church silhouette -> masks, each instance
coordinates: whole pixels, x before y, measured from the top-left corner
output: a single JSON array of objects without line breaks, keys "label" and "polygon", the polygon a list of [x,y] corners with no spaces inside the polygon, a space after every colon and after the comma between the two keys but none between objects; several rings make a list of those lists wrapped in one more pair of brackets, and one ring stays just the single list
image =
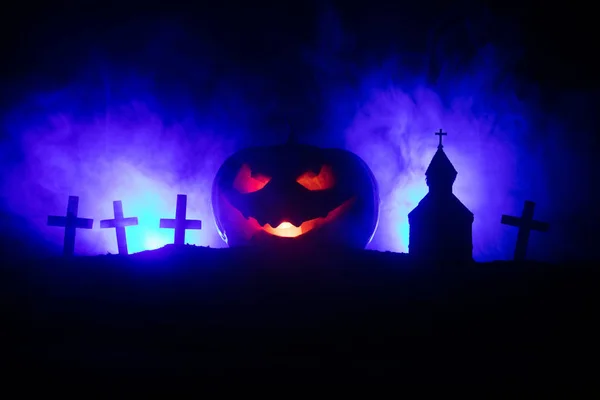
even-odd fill
[{"label": "church silhouette", "polygon": [[435,134],[439,136],[439,143],[438,148],[425,174],[429,192],[408,215],[410,228],[409,239],[409,254],[419,260],[431,262],[459,262],[472,261],[472,226],[474,219],[474,215],[454,194],[452,190],[453,184],[457,176],[456,170],[443,150],[442,137],[447,134],[441,130]]}]

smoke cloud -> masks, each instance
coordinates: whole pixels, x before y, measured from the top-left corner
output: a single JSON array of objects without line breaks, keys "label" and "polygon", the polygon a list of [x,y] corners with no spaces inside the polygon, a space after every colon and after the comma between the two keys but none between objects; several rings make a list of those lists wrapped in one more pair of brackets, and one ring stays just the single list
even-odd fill
[{"label": "smoke cloud", "polygon": [[[112,200],[122,200],[126,216],[138,216],[139,226],[127,228],[130,253],[157,248],[172,241],[173,231],[158,229],[160,218],[174,218],[176,194],[188,194],[188,218],[203,220],[203,230],[187,232],[187,242],[216,247],[224,246],[215,229],[210,204],[211,182],[223,160],[242,146],[272,143],[273,132],[259,133],[255,130],[268,125],[276,99],[257,101],[249,91],[234,84],[242,80],[258,86],[269,79],[267,70],[261,77],[238,71],[223,78],[197,60],[182,60],[169,53],[171,63],[197,66],[197,74],[219,87],[197,101],[183,85],[165,91],[155,74],[107,63],[110,78],[97,79],[97,64],[82,64],[82,73],[57,91],[35,91],[6,114],[4,127],[9,136],[2,144],[2,178],[5,207],[13,214],[24,217],[38,233],[58,247],[62,244],[62,229],[45,226],[47,215],[65,215],[68,195],[80,195],[79,216],[95,219],[95,230],[78,230],[76,250],[81,254],[116,253],[116,243],[113,229],[99,229],[99,220],[112,218]],[[310,135],[313,145],[341,145],[361,156],[374,171],[381,193],[381,220],[370,249],[406,252],[408,248],[408,214],[427,192],[424,173],[438,145],[434,131],[445,130],[444,149],[459,172],[454,192],[475,215],[474,256],[479,260],[511,258],[517,230],[500,224],[501,214],[520,215],[524,200],[537,200],[536,218],[553,223],[552,215],[574,183],[554,180],[553,158],[575,163],[575,155],[566,151],[557,128],[548,132],[545,141],[536,140],[550,118],[539,111],[534,88],[529,88],[525,96],[503,67],[513,62],[491,45],[482,46],[466,66],[446,64],[435,81],[427,80],[427,70],[414,71],[395,53],[376,65],[345,60],[343,54],[349,33],[342,31],[334,13],[328,9],[318,45],[302,55],[306,74],[314,74],[323,103],[321,114],[313,116],[321,125],[320,135]],[[563,237],[556,231],[532,236],[532,257],[544,259],[561,255],[546,251],[549,244],[561,243]],[[161,37],[162,49],[169,48]]]}]

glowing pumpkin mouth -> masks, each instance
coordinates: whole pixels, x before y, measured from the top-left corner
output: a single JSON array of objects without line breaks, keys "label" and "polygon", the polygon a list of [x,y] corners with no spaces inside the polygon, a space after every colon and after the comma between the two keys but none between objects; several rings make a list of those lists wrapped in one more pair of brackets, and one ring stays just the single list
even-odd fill
[{"label": "glowing pumpkin mouth", "polygon": [[298,227],[288,222],[283,222],[274,228],[269,224],[261,226],[255,218],[251,217],[248,220],[255,230],[262,230],[274,236],[289,238],[294,238],[302,235],[323,225],[331,222],[336,219],[348,209],[350,208],[354,201],[354,197],[346,201],[336,208],[329,212],[327,216],[313,219],[304,222]]}]

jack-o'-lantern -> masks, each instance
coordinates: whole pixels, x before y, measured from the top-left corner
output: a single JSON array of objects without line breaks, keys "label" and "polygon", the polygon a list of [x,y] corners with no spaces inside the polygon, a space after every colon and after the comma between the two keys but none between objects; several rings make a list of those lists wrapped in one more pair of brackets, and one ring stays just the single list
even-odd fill
[{"label": "jack-o'-lantern", "polygon": [[312,245],[334,245],[363,248],[369,243],[377,227],[379,214],[379,198],[376,180],[366,163],[356,155],[346,150],[311,146],[297,143],[290,138],[287,143],[280,145],[248,148],[235,153],[222,164],[214,180],[212,194],[212,206],[217,228],[222,238],[230,247],[257,244],[267,244],[300,243]]}]

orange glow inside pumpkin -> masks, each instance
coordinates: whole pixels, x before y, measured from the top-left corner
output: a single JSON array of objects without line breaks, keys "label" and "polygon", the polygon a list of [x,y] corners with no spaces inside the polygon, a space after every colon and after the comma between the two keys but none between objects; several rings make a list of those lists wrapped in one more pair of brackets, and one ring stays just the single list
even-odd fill
[{"label": "orange glow inside pumpkin", "polygon": [[251,217],[247,219],[243,216],[241,212],[231,205],[227,200],[223,200],[233,214],[234,219],[248,239],[260,231],[263,231],[271,235],[286,238],[293,238],[298,237],[326,224],[331,222],[347,211],[354,203],[355,199],[351,198],[333,210],[329,212],[326,217],[312,219],[304,222],[298,227],[288,222],[283,222],[274,228],[269,224],[261,226],[255,218]]},{"label": "orange glow inside pumpkin", "polygon": [[259,223],[253,218],[249,218],[250,223],[272,235],[280,237],[292,238],[300,236],[307,233],[312,230],[317,228],[334,220],[348,209],[353,203],[354,199],[350,199],[343,203],[332,211],[330,211],[326,217],[317,218],[305,221],[298,227],[288,222],[283,222],[274,228],[269,223],[261,227]]},{"label": "orange glow inside pumpkin", "polygon": [[261,174],[252,174],[251,168],[247,164],[243,164],[239,171],[233,183],[233,187],[241,193],[250,193],[258,191],[264,188],[271,178]]},{"label": "orange glow inside pumpkin", "polygon": [[311,191],[315,191],[324,190],[331,188],[335,185],[335,180],[332,168],[330,166],[324,165],[318,175],[311,171],[305,173],[298,177],[296,181],[301,185],[307,189]]},{"label": "orange glow inside pumpkin", "polygon": [[273,229],[269,223],[263,229],[267,232],[273,235],[281,237],[295,237],[299,236],[303,233],[302,230],[302,225],[299,227],[297,227],[292,224],[288,222],[282,222],[280,225]]}]

